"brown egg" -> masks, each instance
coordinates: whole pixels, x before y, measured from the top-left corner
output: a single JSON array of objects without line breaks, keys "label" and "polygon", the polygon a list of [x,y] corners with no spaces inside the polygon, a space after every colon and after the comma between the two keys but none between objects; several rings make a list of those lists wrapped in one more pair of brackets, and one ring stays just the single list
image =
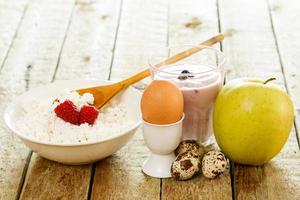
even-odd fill
[{"label": "brown egg", "polygon": [[182,118],[184,102],[182,92],[172,83],[168,81],[162,80],[154,80],[146,89],[143,94],[141,101],[141,109],[144,121],[154,124],[160,124],[158,125],[174,123],[178,121]]}]

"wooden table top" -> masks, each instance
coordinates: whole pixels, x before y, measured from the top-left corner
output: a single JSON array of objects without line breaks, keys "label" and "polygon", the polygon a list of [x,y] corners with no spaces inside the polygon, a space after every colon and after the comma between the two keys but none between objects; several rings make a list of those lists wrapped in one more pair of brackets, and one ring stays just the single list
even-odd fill
[{"label": "wooden table top", "polygon": [[141,164],[149,154],[142,137],[141,130],[137,131],[132,141],[119,151],[110,157],[94,164],[79,166],[67,166],[47,160],[30,151],[18,138],[9,131],[1,117],[0,136],[0,200],[15,199],[141,199],[267,199],[300,199],[300,154],[299,149],[300,115],[300,4],[298,0],[175,0],[164,1],[160,0],[143,1],[139,0],[54,0],[0,0],[0,111],[2,115],[8,102],[15,96],[27,90],[56,80],[93,78],[100,79],[118,79],[126,77],[148,66],[147,61],[148,53],[145,49],[161,48],[168,45],[189,44],[196,44],[220,32],[226,33],[226,37],[222,45],[215,45],[229,57],[229,63],[226,67],[228,80],[238,77],[253,76],[260,78],[276,77],[278,82],[293,98],[296,111],[295,125],[284,148],[278,156],[263,167],[248,167],[231,162],[227,171],[216,180],[209,180],[199,176],[189,181],[180,182],[169,179],[157,179],[148,177],[141,172]]}]

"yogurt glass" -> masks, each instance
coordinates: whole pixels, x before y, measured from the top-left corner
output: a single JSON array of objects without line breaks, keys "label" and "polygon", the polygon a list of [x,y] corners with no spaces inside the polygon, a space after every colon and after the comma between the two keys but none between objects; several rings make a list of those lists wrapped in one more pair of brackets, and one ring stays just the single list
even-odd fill
[{"label": "yogurt glass", "polygon": [[[170,81],[177,85],[183,93],[184,101],[184,108],[185,118],[183,122],[183,130],[182,139],[185,140],[191,139],[196,140],[200,143],[206,145],[211,143],[211,136],[213,135],[212,120],[212,113],[215,100],[218,93],[222,87],[224,80],[224,65],[226,60],[224,54],[219,50],[206,46],[201,45],[197,46],[185,45],[184,46],[168,47],[158,50],[150,57],[149,61],[152,80],[161,79]],[[200,50],[199,52],[193,54],[192,52],[188,53],[188,57],[173,64],[169,64],[161,62],[169,57],[189,48]],[[170,103],[172,103],[172,99],[165,99]],[[159,62],[161,66],[154,65]]]}]

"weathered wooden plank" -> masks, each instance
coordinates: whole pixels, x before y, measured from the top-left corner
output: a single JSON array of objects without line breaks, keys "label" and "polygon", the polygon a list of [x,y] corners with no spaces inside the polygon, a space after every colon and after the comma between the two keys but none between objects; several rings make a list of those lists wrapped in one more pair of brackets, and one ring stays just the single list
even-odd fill
[{"label": "weathered wooden plank", "polygon": [[[197,44],[206,39],[218,33],[218,21],[216,1],[198,0],[193,0],[183,1],[178,0],[174,1],[170,1],[170,12],[169,20],[170,18],[169,33],[169,45],[190,44]],[[165,179],[162,183],[162,199],[232,199],[230,176],[229,168],[225,173],[215,180],[208,180],[201,175],[188,181],[176,181],[172,179]],[[219,46],[215,45],[217,49]]]},{"label": "weathered wooden plank", "polygon": [[[26,157],[26,150],[23,154],[24,146],[14,146],[13,143],[17,139],[9,134],[11,133],[7,133],[7,128],[5,127],[3,119],[1,117],[0,136],[0,199],[13,199],[16,195],[18,191],[18,186],[22,172]],[[23,1],[0,1],[0,63],[0,67],[2,67],[10,49],[14,38],[21,23],[24,14],[26,10],[27,1],[25,0]],[[10,92],[6,90],[4,86],[0,85],[0,112],[3,113],[6,105],[10,100],[12,96]],[[20,160],[17,163],[20,166],[15,166],[16,164],[14,160]],[[0,75],[0,78],[3,79],[3,75]],[[11,141],[13,142],[6,142]]]},{"label": "weathered wooden plank", "polygon": [[149,55],[152,52],[157,48],[166,46],[167,40],[167,32],[168,24],[167,26],[168,10],[168,2],[155,0],[150,2],[143,2],[135,0],[124,0],[123,5],[118,37],[117,38],[115,53],[112,67],[111,76],[112,79],[118,79],[130,76],[139,71],[148,67],[149,67],[148,61]]},{"label": "weathered wooden plank", "polygon": [[148,156],[148,150],[145,146],[143,141],[141,129],[139,129],[133,139],[123,148],[115,154],[108,158],[104,160],[97,163],[95,172],[93,189],[92,194],[92,199],[159,199],[160,195],[160,179],[152,178],[146,175],[141,171],[141,167],[143,162]]},{"label": "weathered wooden plank", "polygon": [[[266,5],[262,2],[243,2],[223,1],[221,7],[221,25],[230,33],[231,37],[226,39],[224,46],[225,51],[233,61],[229,78],[240,76],[258,76],[264,78],[274,74],[279,77],[279,82],[284,86],[278,57],[267,17],[264,12]],[[63,22],[59,20],[54,29],[42,31],[46,28],[37,28],[29,22],[49,22],[48,18],[35,19],[25,16],[25,25],[28,30],[21,29],[5,64],[0,79],[0,85],[10,90],[8,95],[2,92],[0,98],[0,112],[3,110],[10,97],[25,90],[25,88],[49,82],[52,78],[63,36],[63,30],[66,26],[71,7],[67,8]],[[89,11],[74,16],[74,21],[62,55],[57,75],[58,79],[84,77],[107,78],[109,70],[106,68],[112,55],[107,51],[112,49],[113,37],[107,36],[109,40],[102,40],[101,32],[106,30],[93,26],[95,13],[100,9],[96,6],[95,11],[89,3],[84,3],[82,9]],[[114,156],[99,163],[96,170],[93,198],[109,197],[114,198],[159,198],[159,181],[145,176],[140,172],[142,162],[147,156],[147,150],[143,143],[140,130],[131,143]],[[299,199],[299,151],[294,131],[288,144],[273,162],[262,168],[251,168],[243,166],[235,165],[237,199],[251,198],[266,199]],[[166,13],[165,3],[158,2],[159,6],[156,17],[160,19],[160,25],[153,25],[152,18],[141,13],[130,19],[135,14],[130,13],[143,6],[149,7],[148,3],[136,7],[128,5],[125,0],[125,25],[120,27],[119,39],[116,48],[115,60],[111,77],[116,78],[124,77],[147,65],[147,53],[135,54],[143,47],[152,43],[159,48],[164,42],[166,28],[163,24],[167,21],[162,13]],[[40,198],[86,198],[87,191],[90,174],[90,166],[74,167],[68,167],[42,159],[34,154],[31,162],[22,197],[25,199],[33,197]],[[1,126],[0,131],[1,142],[0,177],[0,199],[10,199],[14,198],[25,161],[28,150],[22,145],[15,145],[19,141],[15,136],[11,136],[5,127]],[[171,17],[170,34],[169,41],[170,45],[182,43],[195,43],[193,38],[201,40],[215,30],[212,21],[217,18],[205,16],[212,14],[213,10],[208,11],[205,5],[205,11],[195,13],[200,20],[193,19],[192,15],[186,14],[187,18],[174,16],[174,27]],[[227,188],[229,184],[215,186],[217,180],[207,181],[202,177],[198,177],[192,181],[183,183],[174,187],[169,187],[163,182],[163,197],[167,197],[164,192],[188,194],[184,197],[194,197],[189,186],[203,195],[194,198],[202,198],[214,191],[220,193],[219,187]],[[295,51],[282,53],[284,65],[288,67],[286,71],[288,75],[298,76],[298,70],[294,71],[293,64],[298,62],[295,58],[288,57],[297,51],[295,46],[284,46]],[[287,83],[295,102],[297,102],[297,79],[291,81]],[[288,14],[290,8],[279,14],[274,20],[284,20],[274,24],[282,30],[287,22],[282,13]],[[287,34],[283,32],[278,34],[280,50],[282,43],[292,43],[286,39]],[[35,2],[29,8],[29,15],[40,8]],[[141,20],[146,18],[146,25],[132,25],[135,20]],[[92,37],[97,37],[101,41],[91,48]],[[249,8],[253,8],[258,18],[251,19],[253,15]],[[85,38],[84,36],[91,28],[96,28]],[[112,20],[107,25],[107,29],[114,31],[109,24],[116,21]],[[100,63],[104,63],[99,70],[94,68]],[[131,47],[131,44],[141,44],[142,47]],[[158,33],[151,26],[160,27]],[[44,10],[35,12],[43,16]],[[185,28],[175,32],[182,24]],[[171,15],[172,17],[172,5],[177,3],[171,2]],[[86,19],[91,24],[80,21]],[[38,36],[37,42],[31,38]],[[82,39],[76,44],[76,38]],[[98,45],[101,56],[98,57]],[[206,0],[203,5],[210,4]],[[145,14],[150,16],[153,11]],[[27,35],[33,35],[26,40]],[[205,188],[212,188],[208,192]],[[118,183],[114,180],[123,180]],[[132,34],[130,28],[135,30]],[[63,4],[63,8],[68,7]],[[104,16],[104,20],[109,19]],[[294,83],[296,88],[292,88]],[[182,7],[186,6],[185,2]]]},{"label": "weathered wooden plank", "polygon": [[221,26],[223,32],[227,33],[227,37],[224,43],[226,45],[225,52],[229,57],[230,61],[229,71],[227,75],[230,79],[242,76],[255,76],[259,78],[264,78],[274,76],[278,79],[281,84],[283,83],[281,70],[278,57],[276,53],[276,47],[274,41],[269,18],[267,11],[266,3],[263,1],[246,1],[244,0],[237,2],[231,0],[219,1],[220,8]]},{"label": "weathered wooden plank", "polygon": [[[28,86],[31,73],[37,71],[39,65],[51,70],[51,61],[47,61],[54,53],[56,42],[50,43],[47,39],[41,37],[57,35],[58,31],[50,31],[52,30],[61,30],[62,26],[55,26],[56,29],[52,27],[47,29],[43,32],[38,31],[44,26],[38,20],[46,19],[36,14],[42,14],[45,10],[39,10],[41,9],[35,1],[29,7],[25,15],[21,26],[4,63],[1,73],[0,84],[2,88],[1,93],[1,112],[3,113],[5,107],[13,95],[23,93]],[[0,133],[1,141],[1,157],[0,161],[1,171],[0,186],[1,190],[0,195],[0,199],[14,199],[18,192],[19,183],[22,177],[23,170],[26,163],[26,159],[29,151],[20,141],[20,140],[7,129],[2,120]],[[47,82],[47,74],[45,74],[37,79],[31,77],[34,83]],[[16,20],[12,15],[12,25],[13,27]],[[55,57],[52,67],[54,72],[56,59]],[[15,6],[9,3],[11,2],[4,2],[11,6],[11,10]],[[40,50],[45,48],[49,50],[41,52]],[[20,7],[16,6],[15,9],[21,9]],[[25,3],[20,2],[21,6]],[[52,16],[48,13],[45,13],[49,16]],[[63,9],[61,13],[65,12]],[[7,33],[11,32],[9,29]],[[57,18],[53,18],[57,21]],[[43,55],[40,53],[46,53]],[[48,77],[49,80],[52,77]]]},{"label": "weathered wooden plank", "polygon": [[[72,0],[63,2],[57,1],[48,1],[32,1],[28,7],[21,26],[6,60],[1,73],[1,86],[4,87],[13,94],[19,94],[29,87],[49,82],[55,70],[59,54],[74,2]],[[6,129],[1,129],[1,149],[4,153],[1,152],[1,166],[3,170],[3,187],[1,186],[5,192],[1,193],[7,199],[13,199],[17,195],[18,186],[25,164],[25,160],[29,151],[19,140]],[[23,193],[25,197],[31,196],[39,197],[39,192],[25,190],[30,189],[30,185],[25,185]],[[77,179],[75,175],[71,178],[65,178],[66,181],[75,179],[75,184]],[[80,183],[79,177],[77,182]],[[29,175],[29,181],[31,176]]]},{"label": "weathered wooden plank", "polygon": [[78,3],[75,8],[75,11],[62,53],[60,60],[60,63],[55,79],[76,79],[83,78],[104,79],[108,79],[112,57],[112,51],[114,46],[116,31],[118,23],[121,1],[98,0],[87,3]]},{"label": "weathered wooden plank", "polygon": [[[117,41],[114,53],[114,57],[110,79],[118,79],[126,77],[148,66],[147,60],[149,53],[153,49],[146,46],[151,46],[162,47],[166,45],[167,31],[167,19],[168,3],[164,1],[152,1],[124,0],[118,34],[117,35]],[[92,199],[159,199],[160,195],[160,180],[149,177],[143,174],[141,170],[142,163],[147,157],[149,153],[143,141],[141,130],[136,132],[133,140],[124,148],[112,156],[100,162],[96,165],[92,195]]]},{"label": "weathered wooden plank", "polygon": [[[279,80],[276,82],[285,88],[281,65],[276,49],[276,45],[271,26],[267,3],[264,1],[248,1],[244,0],[240,1],[227,0],[225,1],[219,1],[220,6],[221,28],[230,36],[223,42],[223,49],[230,59],[230,70],[227,78],[232,79],[236,77],[249,76],[260,78],[276,77]],[[297,199],[300,185],[299,182],[297,167],[300,156],[299,150],[296,139],[295,132],[293,131],[286,145],[280,154],[268,164],[262,167],[251,167],[234,164],[234,184],[236,199]]]},{"label": "weathered wooden plank", "polygon": [[[169,38],[168,38],[170,46],[177,45],[182,45],[191,44],[189,45],[197,44],[219,33],[218,26],[218,20],[216,2],[215,0],[211,1],[207,0],[190,0],[184,1],[174,0],[170,1],[169,22]],[[217,44],[215,47],[218,48]]]},{"label": "weathered wooden plank", "polygon": [[47,160],[35,154],[33,154],[28,170],[28,175],[24,183],[25,187],[21,196],[21,199],[71,199],[69,200],[78,199],[86,199],[89,186],[90,179],[89,179],[91,171],[89,165],[72,166],[72,167],[61,164]]},{"label": "weathered wooden plank", "polygon": [[[19,182],[20,182],[22,175],[23,169],[25,165],[28,152],[27,148],[20,142],[18,138],[11,133],[5,125],[3,118],[0,118],[0,147],[1,145],[0,152],[0,199],[14,199],[18,193]],[[4,84],[0,83],[0,112],[3,113],[7,104],[9,103],[14,95],[12,92],[6,89],[7,88]],[[1,73],[0,79],[5,78]],[[15,81],[22,81],[19,79],[15,79]]]},{"label": "weathered wooden plank", "polygon": [[22,21],[24,13],[25,13],[28,0],[14,0],[10,1],[2,0],[0,2],[0,56],[0,66],[1,68],[11,46],[13,40],[16,35],[18,28]]},{"label": "weathered wooden plank", "polygon": [[[114,41],[114,34],[117,22],[117,18],[119,11],[120,1],[104,1],[98,0],[96,1],[78,1],[75,7],[70,26],[60,55],[60,61],[58,65],[57,71],[54,75],[53,79],[91,78],[108,77],[111,58],[111,51]],[[66,166],[46,160],[34,155],[31,160],[30,166],[22,195],[23,199],[31,198],[48,199],[55,199],[59,198],[68,199],[88,199],[89,186],[91,175],[91,165],[77,166]],[[70,2],[70,11],[64,15],[70,14],[73,2]],[[67,20],[70,16],[65,16]]]},{"label": "weathered wooden plank", "polygon": [[[2,71],[9,74],[9,80],[8,84],[12,85],[12,89],[21,87],[19,86],[33,87],[40,84],[50,82],[58,60],[60,50],[66,31],[73,6],[75,0],[68,0],[63,2],[46,0],[42,1],[33,0],[29,5],[21,26],[13,45],[13,47],[5,63],[5,65]],[[15,84],[14,78],[20,78],[24,79]],[[20,93],[17,89],[13,90]],[[52,14],[57,11],[56,15]]]},{"label": "weathered wooden plank", "polygon": [[285,74],[288,88],[290,94],[293,99],[296,112],[296,121],[298,133],[298,138],[300,142],[300,100],[299,96],[300,92],[300,68],[298,67],[300,63],[300,59],[298,55],[300,47],[300,40],[298,36],[300,32],[300,23],[298,19],[299,17],[298,13],[300,9],[300,1],[292,0],[287,3],[287,2],[280,0],[270,0],[269,4],[275,35],[277,38],[277,42],[281,59]]}]

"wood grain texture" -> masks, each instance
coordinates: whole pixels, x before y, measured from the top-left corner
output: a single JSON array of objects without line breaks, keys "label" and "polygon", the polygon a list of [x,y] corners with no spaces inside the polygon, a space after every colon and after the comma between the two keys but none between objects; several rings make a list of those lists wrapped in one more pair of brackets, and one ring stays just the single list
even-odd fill
[{"label": "wood grain texture", "polygon": [[22,21],[24,14],[25,13],[28,0],[14,0],[10,1],[2,0],[0,2],[0,34],[0,66],[3,66],[3,63],[6,57],[11,46],[13,40],[16,35],[18,28]]},{"label": "wood grain texture", "polygon": [[[182,1],[178,0],[160,1],[119,0],[115,1],[103,0],[77,0],[69,30],[68,25],[75,0],[31,0],[29,6],[26,7],[27,0],[0,0],[0,65],[4,64],[0,76],[0,113],[3,113],[6,106],[14,96],[23,92],[27,89],[49,82],[53,79],[73,79],[77,78],[118,79],[125,78],[142,69],[148,67],[148,57],[151,52],[166,45],[191,44],[197,43],[213,35],[218,33],[217,0],[192,0]],[[298,133],[300,128],[299,71],[298,65],[300,61],[298,55],[300,42],[298,38],[300,25],[298,18],[299,4],[298,0],[269,0],[265,1],[257,0],[219,0],[222,31],[228,33],[222,46],[230,61],[227,73],[229,79],[244,76],[253,76],[261,78],[277,77],[277,82],[283,88],[288,88],[295,104]],[[201,176],[187,182],[177,182],[173,180],[159,180],[144,175],[141,170],[142,163],[150,154],[144,143],[140,128],[131,142],[114,155],[96,164],[91,196],[92,199],[231,199],[230,179],[228,171],[216,180],[208,180]],[[264,167],[251,167],[234,164],[234,186],[236,199],[300,199],[300,173],[299,169],[300,161],[299,145],[296,138],[296,132],[294,128],[287,143],[278,156]],[[87,199],[92,171],[92,165],[74,166],[65,166],[42,158],[33,153],[20,199]],[[0,199],[14,199],[18,194],[18,189],[29,150],[5,126],[1,117],[0,122]],[[285,73],[287,84],[285,84],[282,68]],[[120,10],[122,10],[120,23],[118,27]],[[271,11],[273,28],[268,11]],[[274,28],[277,44],[272,29]],[[24,17],[21,15],[26,10]]]},{"label": "wood grain texture", "polygon": [[[111,52],[114,36],[110,42],[108,35],[113,33],[116,28],[116,17],[118,14],[118,2],[106,1],[96,0],[98,1],[77,1],[72,17],[70,26],[66,34],[66,28],[59,34],[66,38],[62,48],[62,40],[56,39],[57,41],[61,41],[62,52],[59,56],[58,69],[56,74],[51,73],[55,79],[91,78],[108,77],[109,65],[111,58]],[[68,166],[49,161],[34,155],[32,158],[21,198],[24,199],[32,198],[43,199],[87,199],[91,174],[92,165],[76,166]],[[63,16],[68,23],[74,2],[70,1],[66,6],[70,9]],[[102,67],[97,67],[102,64]],[[61,6],[59,3],[57,6]]]},{"label": "wood grain texture", "polygon": [[296,0],[292,0],[287,3],[281,0],[269,0],[268,2],[274,28],[274,31],[277,38],[278,47],[287,82],[287,86],[290,94],[293,100],[296,112],[296,120],[298,136],[298,140],[300,141],[300,100],[299,96],[300,92],[300,68],[298,67],[300,64],[299,50],[300,48],[300,40],[298,36],[300,33],[300,21],[298,20],[299,16],[298,13],[300,9],[300,2]]},{"label": "wood grain texture", "polygon": [[[29,5],[21,26],[11,48],[1,74],[1,85],[9,90],[14,94],[18,94],[31,87],[50,82],[56,67],[60,51],[74,3],[72,0],[64,1],[32,1]],[[31,165],[31,169],[27,175],[27,180],[24,186],[22,199],[45,197],[49,192],[56,190],[55,195],[62,197],[67,197],[74,194],[66,193],[69,191],[60,191],[62,184],[69,182],[71,187],[73,185],[82,185],[83,189],[85,184],[80,179],[82,175],[75,173],[70,176],[65,176],[72,171],[72,166],[65,171],[57,171],[58,176],[52,176],[56,173],[47,173],[48,168],[50,161],[47,161],[34,155]],[[25,161],[29,151],[9,132],[5,133],[10,135],[6,140],[1,138],[2,146],[7,150],[7,154],[2,154],[1,162],[10,163],[7,175],[9,180],[20,179],[22,171],[24,167]],[[61,183],[51,182],[62,176],[64,177]],[[51,168],[54,172],[57,168],[53,167],[58,163],[52,163]],[[16,189],[19,187],[15,185],[11,188]],[[40,184],[43,180],[48,184]],[[87,191],[81,194],[86,196]],[[87,168],[86,173],[91,172]],[[81,174],[84,174],[84,170],[82,170]],[[79,193],[81,191],[76,188]]]},{"label": "wood grain texture", "polygon": [[[158,0],[152,1],[124,0],[122,10],[119,28],[117,36],[117,41],[114,53],[114,59],[112,64],[111,79],[119,79],[129,76],[149,66],[147,61],[150,51],[153,51],[153,47],[163,47],[166,45],[167,31],[167,16],[168,6],[167,2]],[[141,130],[136,132],[132,141],[120,151],[108,158],[100,162],[96,165],[92,195],[92,199],[159,199],[160,195],[160,180],[146,176],[142,173],[141,169],[143,161],[149,156],[149,151],[144,144]]]},{"label": "wood grain texture", "polygon": [[[23,21],[8,57],[2,72],[8,74],[9,82],[6,83],[11,85],[13,91],[18,93],[22,92],[17,89],[24,85],[27,88],[50,82],[56,67],[61,47],[65,34],[74,2],[73,0],[67,0],[58,5],[58,1],[45,0],[41,1],[33,0],[30,4],[24,17]],[[21,78],[22,77],[23,81],[15,82],[14,78]],[[54,16],[53,13],[57,13]]]},{"label": "wood grain texture", "polygon": [[[170,22],[169,27],[169,45],[192,44],[196,44],[218,33],[218,21],[216,1],[198,0],[193,0],[183,1],[177,0],[175,1],[170,1],[170,14],[169,18]],[[191,180],[187,181],[176,181],[172,179],[164,179],[162,183],[162,199],[232,199],[229,167],[227,171],[218,178],[214,180],[205,179],[201,174]],[[219,44],[214,46],[219,49]]]},{"label": "wood grain texture", "polygon": [[141,129],[139,129],[136,133],[133,139],[122,149],[108,158],[97,163],[95,172],[93,189],[92,194],[92,199],[159,199],[160,195],[160,180],[158,179],[152,178],[144,174],[141,170],[142,164],[145,159],[149,156],[149,150],[145,147]]},{"label": "wood grain texture", "polygon": [[165,47],[167,42],[168,14],[168,2],[156,0],[150,1],[124,0],[123,3],[121,18],[117,38],[112,67],[111,76],[112,79],[119,79],[127,77],[149,67],[148,60],[151,53],[157,48]]},{"label": "wood grain texture", "polygon": [[88,177],[90,177],[91,170],[89,165],[72,166],[68,166],[50,161],[43,158],[34,154],[29,165],[28,174],[27,178],[24,183],[25,187],[21,195],[21,199],[50,199],[48,200],[57,199],[62,199],[79,200],[86,199],[90,180]]},{"label": "wood grain texture", "polygon": [[[22,171],[26,161],[27,149],[22,145],[14,145],[19,143],[18,139],[10,133],[4,123],[2,116],[0,122],[0,189],[0,199],[14,199],[18,191],[19,182],[22,175]],[[9,1],[9,2],[0,0],[0,5],[0,62],[0,66],[3,67],[5,63],[4,62],[11,48],[12,43],[23,17],[27,3],[27,0],[21,1]],[[7,104],[11,99],[14,95],[3,85],[1,83],[5,83],[7,79],[6,75],[2,73],[0,77],[0,112],[3,113]]]},{"label": "wood grain texture", "polygon": [[[68,33],[62,51],[58,65],[58,69],[54,79],[69,79],[92,78],[100,78],[104,79],[108,77],[111,59],[111,50],[113,46],[114,32],[116,29],[119,2],[97,0],[98,1],[80,1],[76,4]],[[87,199],[92,169],[92,165],[76,166],[68,166],[59,164],[34,155],[31,161],[27,177],[22,195],[22,199],[38,198],[39,199]],[[109,33],[113,36],[108,37]]]},{"label": "wood grain texture", "polygon": [[224,42],[224,51],[229,58],[230,66],[228,66],[228,70],[227,77],[230,79],[237,77],[248,76],[253,76],[264,79],[273,76],[277,78],[282,87],[284,87],[283,82],[283,78],[274,40],[269,17],[267,5],[264,1],[249,1],[243,0],[236,2],[233,0],[226,0],[224,1],[219,1],[220,11],[220,18],[222,32],[224,32],[227,36]]},{"label": "wood grain texture", "polygon": [[112,52],[115,42],[115,38],[118,22],[119,13],[120,13],[121,0],[112,1],[108,0],[99,0],[95,1],[90,1],[79,3],[75,6],[74,14],[62,53],[61,55],[60,62],[55,79],[84,79],[88,78],[99,79],[107,79],[109,75],[112,58]]},{"label": "wood grain texture", "polygon": [[[171,46],[175,45],[198,44],[203,41],[219,33],[218,26],[218,20],[216,2],[215,0],[211,1],[207,0],[188,0],[186,1],[174,0],[170,1],[169,20],[168,36],[169,45]],[[219,45],[216,45],[214,47],[218,49]]]},{"label": "wood grain texture", "polygon": [[[268,11],[268,4],[264,1],[238,1],[228,0],[220,2],[221,29],[229,35],[223,44],[223,49],[230,59],[230,66],[227,78],[231,79],[238,77],[249,76],[261,78],[275,77],[278,79],[277,84],[280,84],[283,89],[285,86],[279,56],[276,49],[276,43],[273,34]],[[250,167],[234,164],[234,183],[236,199],[297,199],[299,196],[299,173],[298,168],[300,155],[294,130],[293,130],[286,145],[279,155],[268,164],[262,167]]]},{"label": "wood grain texture", "polygon": [[[2,96],[1,107],[2,113],[10,98],[25,91],[31,83],[37,84],[46,83],[51,79],[51,75],[44,71],[54,71],[58,57],[59,45],[59,31],[61,31],[63,27],[63,23],[58,21],[59,20],[59,15],[49,20],[49,17],[53,14],[48,11],[56,12],[60,9],[51,9],[54,7],[44,5],[46,1],[41,2],[33,1],[28,7],[27,11],[25,14],[20,27],[12,44],[2,69],[0,84],[2,89],[1,92]],[[1,123],[1,169],[1,190],[0,195],[5,199],[14,199],[18,193],[18,188],[29,151],[20,141],[19,139],[4,127],[4,123]],[[59,13],[65,13],[65,6],[61,6],[62,10]],[[43,23],[44,21],[50,24]],[[12,16],[12,23],[14,20]],[[52,40],[49,39],[53,36]]]},{"label": "wood grain texture", "polygon": [[[17,137],[11,133],[6,126],[2,116],[0,119],[0,199],[10,200],[15,198],[18,193],[19,183],[21,179],[24,167],[26,162],[26,158],[28,154],[28,150],[20,141]],[[7,105],[12,99],[15,95],[7,89],[7,87],[3,86],[2,81],[0,81],[0,112],[3,113]],[[0,77],[1,80],[5,79],[5,74],[1,74]],[[16,78],[15,81],[23,81]],[[24,88],[19,88],[24,90],[25,86]]]}]

